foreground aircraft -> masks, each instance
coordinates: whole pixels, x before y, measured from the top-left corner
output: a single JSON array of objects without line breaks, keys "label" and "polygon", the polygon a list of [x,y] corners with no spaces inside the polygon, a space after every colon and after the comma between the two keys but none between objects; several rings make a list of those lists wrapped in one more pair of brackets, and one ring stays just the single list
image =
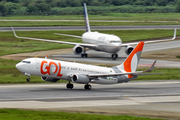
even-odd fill
[{"label": "foreground aircraft", "polygon": [[[61,41],[53,40],[41,39],[37,38],[21,37],[17,36],[13,28],[12,29],[15,36],[15,37],[25,39],[27,39],[41,41],[51,42],[63,44],[67,44],[74,45],[73,50],[74,54],[79,55],[77,54],[81,54],[81,57],[87,57],[86,48],[94,50],[99,51],[110,53],[112,54],[112,58],[114,61],[117,57],[118,59],[118,54],[116,54],[120,51],[121,47],[125,47],[125,52],[128,56],[134,48],[132,45],[136,45],[138,44],[137,42],[122,44],[122,43],[121,39],[117,36],[109,34],[107,34],[96,32],[91,32],[89,22],[86,5],[84,2],[84,14],[86,26],[86,32],[82,34],[82,36],[69,35],[65,34],[56,33],[54,34],[68,36],[82,39],[83,43],[78,43]],[[158,40],[149,41],[145,41],[145,43],[161,42],[165,41],[174,40],[176,37],[176,28],[174,32],[174,36],[172,39]]]},{"label": "foreground aircraft", "polygon": [[147,75],[152,74],[150,73],[144,73],[152,71],[156,61],[154,62],[149,70],[145,71],[136,71],[139,61],[140,57],[144,44],[144,42],[139,42],[139,43],[130,54],[123,63],[117,66],[109,68],[91,65],[82,64],[73,62],[68,62],[43,58],[30,58],[22,60],[20,63],[16,64],[16,68],[20,71],[25,75],[28,76],[27,81],[30,81],[30,76],[32,75],[41,76],[41,80],[52,82],[56,82],[61,79],[69,81],[69,82],[66,87],[69,89],[73,89],[73,85],[71,82],[79,83],[81,84],[85,84],[84,88],[87,90],[91,90],[91,85],[88,83],[107,84],[115,84],[119,83],[128,82],[131,80],[136,79],[138,75]]}]

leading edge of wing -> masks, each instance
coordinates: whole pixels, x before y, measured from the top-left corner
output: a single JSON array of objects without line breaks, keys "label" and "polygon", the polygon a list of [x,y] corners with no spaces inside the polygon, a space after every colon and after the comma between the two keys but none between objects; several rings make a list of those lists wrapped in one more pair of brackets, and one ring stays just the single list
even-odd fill
[{"label": "leading edge of wing", "polygon": [[[144,43],[150,43],[163,42],[174,40],[176,39],[176,34],[177,28],[174,29],[174,34],[172,38],[170,39],[154,40],[148,41],[144,41]],[[136,45],[140,42],[134,42],[130,43],[122,44],[121,47],[125,47],[131,45]]]},{"label": "leading edge of wing", "polygon": [[17,36],[13,27],[11,27],[14,35],[16,38],[26,39],[40,41],[50,42],[55,43],[66,44],[75,45],[79,45],[85,47],[95,47],[97,46],[93,44],[79,43],[69,42],[61,41],[53,40],[43,39],[37,38],[23,37]]}]

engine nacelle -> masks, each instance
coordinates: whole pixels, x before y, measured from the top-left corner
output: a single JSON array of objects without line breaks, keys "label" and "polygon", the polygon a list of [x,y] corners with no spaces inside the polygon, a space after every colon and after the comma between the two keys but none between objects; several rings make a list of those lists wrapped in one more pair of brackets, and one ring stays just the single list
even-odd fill
[{"label": "engine nacelle", "polygon": [[72,74],[71,80],[76,83],[86,84],[89,83],[89,79],[86,75],[78,74],[74,74],[73,76]]},{"label": "engine nacelle", "polygon": [[77,55],[82,53],[83,52],[83,48],[80,46],[74,46],[73,49],[74,54],[76,54]]},{"label": "engine nacelle", "polygon": [[55,78],[42,76],[41,79],[44,81],[52,82],[56,82],[60,79]]},{"label": "engine nacelle", "polygon": [[125,53],[128,55],[132,52],[134,48],[131,46],[127,46],[125,49]]}]

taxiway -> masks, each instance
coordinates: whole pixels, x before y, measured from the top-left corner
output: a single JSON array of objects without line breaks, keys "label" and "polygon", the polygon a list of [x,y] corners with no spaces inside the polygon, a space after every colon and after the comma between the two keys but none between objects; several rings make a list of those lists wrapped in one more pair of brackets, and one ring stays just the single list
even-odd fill
[{"label": "taxiway", "polygon": [[[112,55],[108,53],[95,51],[91,50],[87,51],[88,57],[89,58],[81,58],[81,56],[80,55],[76,55],[72,52],[74,51],[68,52],[67,52],[59,54],[50,55],[48,56],[57,59],[71,61],[80,62],[85,63],[94,64],[98,63],[104,65],[104,64],[110,66],[117,65],[123,62],[124,60],[127,56],[125,52],[125,48],[123,48],[118,52],[118,56],[119,56],[116,60],[112,60],[111,56]],[[173,41],[157,43],[145,44],[143,50],[142,54],[144,54],[152,52],[157,52],[165,50],[170,50],[176,48],[180,48],[180,41],[178,37],[177,39]],[[176,68],[180,68],[180,61],[171,61],[161,60],[157,60],[156,67],[161,67]],[[140,61],[139,66],[150,66],[154,61],[154,59],[145,59],[141,58]]]},{"label": "taxiway", "polygon": [[176,80],[170,81],[151,81],[145,82],[135,81],[131,81],[128,83],[123,84],[105,85],[98,85],[92,84],[92,90],[84,90],[83,87],[84,85],[79,84],[75,84],[74,89],[70,90],[66,88],[64,83],[48,84],[35,84],[25,85],[27,84],[21,85],[0,85],[0,108],[13,108],[51,110],[69,111],[76,112],[83,112],[111,114],[122,114],[143,115],[170,118],[175,118],[180,119],[180,114],[179,116],[180,108],[180,81]]}]

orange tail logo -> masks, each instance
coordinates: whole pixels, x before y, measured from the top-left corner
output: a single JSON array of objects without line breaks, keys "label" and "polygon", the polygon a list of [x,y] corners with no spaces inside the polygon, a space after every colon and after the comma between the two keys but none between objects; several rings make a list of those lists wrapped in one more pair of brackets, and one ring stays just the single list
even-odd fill
[{"label": "orange tail logo", "polygon": [[[144,44],[145,43],[141,41],[140,43],[139,41],[139,43],[134,49],[128,57],[124,63],[124,70],[127,72],[132,72],[132,66],[136,66],[138,64],[137,61],[138,63],[136,53],[141,52],[143,48]],[[132,75],[128,75],[129,79],[130,78],[134,77]]]}]

